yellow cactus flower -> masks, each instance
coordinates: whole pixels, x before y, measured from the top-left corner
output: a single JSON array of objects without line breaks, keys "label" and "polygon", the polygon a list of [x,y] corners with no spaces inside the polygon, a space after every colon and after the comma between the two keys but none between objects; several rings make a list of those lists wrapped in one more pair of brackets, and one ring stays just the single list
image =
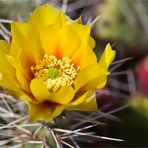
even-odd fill
[{"label": "yellow cactus flower", "polygon": [[11,27],[12,39],[10,43],[0,39],[0,85],[6,88],[10,92],[16,95],[29,106],[30,115],[30,119],[35,120],[47,120],[52,121],[52,119],[58,116],[64,110],[96,111],[97,111],[97,107],[95,95],[95,90],[101,88],[106,84],[108,72],[108,68],[115,56],[115,51],[112,50],[110,44],[107,45],[101,58],[98,63],[93,50],[95,43],[93,39],[90,35],[91,27],[89,24],[83,25],[80,21],[72,20],[61,11],[48,4],[46,4],[37,8],[30,17],[27,22],[12,22]]}]

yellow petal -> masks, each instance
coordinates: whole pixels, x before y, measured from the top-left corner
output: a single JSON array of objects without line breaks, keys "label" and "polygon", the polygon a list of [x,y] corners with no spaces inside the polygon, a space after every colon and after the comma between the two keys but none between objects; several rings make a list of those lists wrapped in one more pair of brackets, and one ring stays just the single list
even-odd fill
[{"label": "yellow petal", "polygon": [[62,104],[66,104],[70,102],[73,99],[74,95],[74,91],[72,87],[70,86],[65,86],[63,87],[58,91],[54,93],[50,93],[46,86],[41,80],[37,79],[33,79],[30,84],[30,86],[32,93],[37,100],[41,102],[42,102],[46,100],[53,102]]},{"label": "yellow petal", "polygon": [[96,87],[99,84],[103,84],[102,87],[104,86],[104,81],[106,82],[107,71],[106,71],[101,67],[98,66],[98,64],[93,64],[95,65],[91,65],[87,67],[82,70],[81,69],[77,76],[74,83],[75,89],[75,91],[78,91],[79,89],[84,90],[92,89]]},{"label": "yellow petal", "polygon": [[22,90],[26,91],[26,92],[30,93],[29,83],[31,81],[27,79],[23,74],[22,72],[21,74],[21,72],[18,67],[16,70],[16,75],[17,79],[19,82],[21,86]]},{"label": "yellow petal", "polygon": [[[30,92],[29,84],[30,78],[30,68],[26,67],[26,69],[23,64],[22,66],[21,60],[22,60],[20,56],[21,54],[21,52],[27,52],[25,46],[27,46],[28,45],[24,45],[25,39],[26,41],[25,37],[29,36],[29,31],[26,30],[28,29],[24,29],[28,27],[29,29],[29,25],[25,24],[26,23],[21,23],[13,22],[11,25],[12,34],[12,38],[10,50],[10,55],[7,55],[7,59],[12,66],[13,67],[16,69],[16,75],[17,79],[21,85],[21,87],[24,91],[29,92]],[[25,49],[23,50],[22,51],[22,46]],[[28,61],[27,57],[26,56],[26,61]],[[25,26],[27,27],[22,27]],[[27,42],[26,44],[28,44]]]},{"label": "yellow petal", "polygon": [[81,39],[83,43],[84,41],[87,45],[88,41],[88,40],[90,36],[91,26],[89,25],[75,24],[72,25],[72,26],[75,31],[79,36]]},{"label": "yellow petal", "polygon": [[20,85],[20,88],[25,91],[29,93],[30,93],[30,89],[29,84],[30,80],[23,74],[20,68],[18,63],[17,63],[16,59],[15,59],[11,56],[10,55],[6,55],[7,60],[8,60],[11,65],[11,66],[15,68],[16,79],[17,79]]},{"label": "yellow petal", "polygon": [[8,89],[15,90],[19,88],[19,85],[17,80],[16,79],[15,74],[15,70],[9,63],[6,57],[6,54],[9,50],[9,45],[4,41],[0,41],[0,65],[1,63],[0,69],[0,73],[1,77],[0,81],[0,85],[7,88]]},{"label": "yellow petal", "polygon": [[116,51],[114,50],[112,50],[111,45],[108,43],[105,48],[105,50],[102,56],[101,57],[101,58],[98,64],[101,66],[104,66],[107,70],[110,64],[111,64],[115,57],[116,53]]},{"label": "yellow petal", "polygon": [[69,103],[70,104],[60,105],[56,105],[56,106],[52,115],[53,118],[57,117],[59,115],[64,111],[62,110],[72,110],[87,111],[97,111],[97,106],[96,99],[94,93],[95,92],[90,90],[81,95],[75,97],[77,98],[73,99],[75,100]]},{"label": "yellow petal", "polygon": [[76,32],[79,36],[80,38],[83,43],[84,44],[88,45],[92,50],[95,46],[95,42],[94,39],[90,36],[91,28],[91,26],[87,24],[88,25],[78,24],[73,24],[72,26]]},{"label": "yellow petal", "polygon": [[[39,39],[39,35],[38,31],[37,31],[30,25],[26,23],[12,22],[14,23],[11,23],[12,41],[11,45],[11,49],[10,53],[16,58],[21,54],[25,56],[27,62],[28,59],[30,62],[34,62],[41,58],[42,58],[43,54],[44,54],[42,49],[41,48],[40,40]],[[18,50],[21,50],[19,53]]]},{"label": "yellow petal", "polygon": [[[90,25],[89,25],[76,24],[72,25],[74,29],[79,36],[81,40],[82,43],[80,47],[73,56],[72,59],[75,63],[76,65],[80,66],[81,70],[82,69],[88,66],[89,65],[93,64],[97,62],[97,59],[95,53],[93,51],[94,45],[95,47],[95,43],[91,36],[90,35],[91,28]],[[88,61],[89,58],[89,63]]]},{"label": "yellow petal", "polygon": [[91,49],[94,49],[95,45],[95,40],[91,37],[89,37],[89,43],[88,43]]},{"label": "yellow petal", "polygon": [[83,102],[84,102],[89,93],[89,92],[90,91],[86,92],[82,95],[78,95],[80,96],[74,100],[74,101],[69,103],[69,104],[62,105],[58,104],[55,108],[54,112],[53,112],[52,116],[55,117],[61,114],[63,111],[64,110],[69,107],[72,106],[77,106]]},{"label": "yellow petal", "polygon": [[111,63],[113,60],[115,56],[115,51],[112,50],[109,43],[108,45],[107,43],[107,45],[103,54],[100,60],[97,64],[91,65],[85,68],[79,72],[75,80],[74,87],[75,85],[75,88],[76,92],[79,88],[82,91],[95,88],[100,88],[104,87],[105,83],[106,84],[108,72],[108,68]]},{"label": "yellow petal", "polygon": [[79,36],[76,31],[75,31],[71,25],[66,25],[61,31],[59,43],[59,48],[61,49],[62,55],[67,57],[71,58],[76,51],[80,48],[81,44],[82,44]]},{"label": "yellow petal", "polygon": [[30,112],[29,114],[29,118],[32,120],[47,120],[51,122],[53,122],[52,118],[51,117],[53,105],[53,104],[48,103],[50,102],[42,102],[44,103],[35,104],[29,103],[29,112]]},{"label": "yellow petal", "polygon": [[[80,49],[77,50],[77,51],[72,58],[72,59],[77,66],[81,66],[80,67],[81,70],[85,68],[90,65],[94,64],[98,61],[97,60],[96,56],[92,49],[88,46],[81,46]],[[89,58],[89,62],[88,60]]]},{"label": "yellow petal", "polygon": [[[86,95],[87,94],[84,95],[80,98],[75,101],[76,102],[71,103],[67,109],[67,110],[71,110],[86,111],[98,111],[97,103],[96,100],[96,96],[94,92],[93,93],[91,92],[90,94],[90,92]],[[79,99],[84,99],[85,98],[84,102],[83,100],[82,103],[78,104],[77,102],[81,100]]]},{"label": "yellow petal", "polygon": [[0,51],[4,52],[5,54],[9,54],[10,50],[10,48],[8,42],[4,41],[5,40],[0,40]]},{"label": "yellow petal", "polygon": [[66,19],[65,21],[64,15],[61,11],[61,13],[59,13],[58,18],[55,22],[55,23],[49,26],[39,33],[41,34],[41,38],[42,46],[46,53],[48,53],[48,55],[55,55],[57,58],[61,58],[62,56],[66,56],[70,58],[76,51],[80,46],[81,44],[80,38],[78,34],[75,31],[72,26],[65,23]]},{"label": "yellow petal", "polygon": [[27,92],[31,91],[29,89],[29,81],[32,79],[33,75],[30,67],[35,64],[37,60],[42,58],[43,56],[43,51],[41,47],[39,39],[39,35],[37,31],[30,25],[25,23],[20,23],[15,22],[11,23],[12,38],[10,54],[15,58],[13,60],[9,58],[10,61],[14,61],[12,63],[14,66],[16,70],[16,75],[18,80],[22,86],[23,90],[27,91]]},{"label": "yellow petal", "polygon": [[31,16],[32,17],[30,17],[28,22],[32,25],[36,26],[39,30],[40,29],[49,25],[53,23],[55,20],[58,14],[58,10],[54,7],[48,4],[45,4],[37,8],[36,9]]},{"label": "yellow petal", "polygon": [[55,20],[54,24],[50,25],[44,29],[43,28],[40,32],[40,38],[42,46],[42,47],[47,54],[50,55],[55,55],[60,50],[59,47],[59,41],[61,29],[63,26],[65,22],[64,18],[64,14],[61,12],[60,12],[57,17],[56,22]]}]

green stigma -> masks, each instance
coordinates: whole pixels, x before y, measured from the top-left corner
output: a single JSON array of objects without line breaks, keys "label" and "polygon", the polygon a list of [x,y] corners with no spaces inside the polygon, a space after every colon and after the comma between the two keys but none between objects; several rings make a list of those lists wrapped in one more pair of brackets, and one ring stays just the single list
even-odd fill
[{"label": "green stigma", "polygon": [[54,67],[48,69],[48,74],[50,78],[55,79],[58,77],[59,77],[59,70],[56,68],[52,68]]}]

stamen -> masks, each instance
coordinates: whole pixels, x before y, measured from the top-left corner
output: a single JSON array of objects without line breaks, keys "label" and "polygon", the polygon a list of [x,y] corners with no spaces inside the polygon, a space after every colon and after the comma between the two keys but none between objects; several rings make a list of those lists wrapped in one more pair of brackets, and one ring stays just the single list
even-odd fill
[{"label": "stamen", "polygon": [[40,79],[45,83],[50,92],[56,92],[59,88],[63,87],[61,86],[69,85],[73,86],[74,85],[74,81],[80,68],[80,67],[75,68],[74,62],[73,64],[71,60],[71,59],[67,58],[69,57],[64,57],[60,59],[58,59],[54,56],[49,56],[46,54],[45,54],[43,59],[38,61],[36,65],[31,67],[31,69],[35,77],[35,78]]}]

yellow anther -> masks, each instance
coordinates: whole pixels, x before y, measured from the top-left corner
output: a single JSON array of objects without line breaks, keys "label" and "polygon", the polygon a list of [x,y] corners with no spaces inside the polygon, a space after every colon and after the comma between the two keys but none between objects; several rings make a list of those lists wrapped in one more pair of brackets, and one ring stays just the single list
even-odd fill
[{"label": "yellow anther", "polygon": [[74,67],[74,63],[72,63],[72,62],[68,57],[64,57],[60,59],[58,59],[54,56],[49,56],[46,54],[45,54],[43,59],[38,61],[35,66],[32,66],[31,69],[35,77],[35,78],[43,80],[43,84],[44,82],[49,90],[50,91],[55,92],[60,88],[63,86],[68,85],[69,85],[73,86],[75,78],[76,78],[78,72],[80,67],[76,68]]}]

